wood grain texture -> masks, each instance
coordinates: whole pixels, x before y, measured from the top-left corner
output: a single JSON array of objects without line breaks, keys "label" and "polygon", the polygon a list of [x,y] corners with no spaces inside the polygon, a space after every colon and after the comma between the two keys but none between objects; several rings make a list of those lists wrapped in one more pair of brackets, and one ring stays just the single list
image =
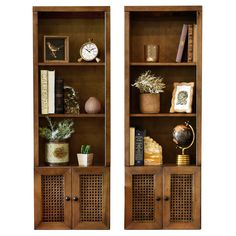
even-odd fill
[{"label": "wood grain texture", "polygon": [[193,11],[193,12],[196,11],[200,10],[203,8],[200,6],[125,6],[125,11],[132,12],[151,12],[170,12]]}]

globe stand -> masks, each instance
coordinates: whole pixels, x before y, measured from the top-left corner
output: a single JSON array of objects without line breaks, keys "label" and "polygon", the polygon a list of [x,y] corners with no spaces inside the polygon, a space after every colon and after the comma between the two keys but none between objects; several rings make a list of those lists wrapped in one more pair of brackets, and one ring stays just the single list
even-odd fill
[{"label": "globe stand", "polygon": [[187,122],[186,121],[186,126],[189,126],[192,132],[193,136],[192,142],[191,142],[189,146],[185,147],[184,148],[177,145],[178,148],[182,149],[182,154],[178,154],[177,156],[176,163],[178,166],[185,166],[190,165],[190,157],[189,155],[184,153],[185,150],[190,148],[193,144],[195,140],[195,134],[194,130],[191,125]]}]

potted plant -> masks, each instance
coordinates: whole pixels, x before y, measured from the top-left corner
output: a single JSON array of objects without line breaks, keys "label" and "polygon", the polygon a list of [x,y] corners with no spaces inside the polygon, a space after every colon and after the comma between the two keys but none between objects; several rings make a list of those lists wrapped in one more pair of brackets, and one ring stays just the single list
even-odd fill
[{"label": "potted plant", "polygon": [[77,154],[78,162],[79,166],[85,166],[83,167],[89,166],[93,164],[93,153],[90,153],[91,146],[89,145],[82,145],[81,148],[81,153],[79,153]]},{"label": "potted plant", "polygon": [[160,93],[164,91],[163,90],[165,87],[165,83],[163,83],[163,78],[160,76],[156,76],[152,74],[150,70],[146,71],[146,72],[141,74],[136,81],[132,86],[134,86],[140,90],[140,109],[141,113],[159,113],[160,111]]},{"label": "potted plant", "polygon": [[46,117],[48,121],[49,125],[49,127],[40,127],[40,136],[45,139],[49,141],[46,144],[46,149],[45,162],[50,165],[67,165],[69,161],[69,146],[68,142],[64,141],[71,137],[72,133],[74,133],[74,129],[73,128],[74,122],[70,119],[66,119],[59,122],[52,122],[50,118]]}]

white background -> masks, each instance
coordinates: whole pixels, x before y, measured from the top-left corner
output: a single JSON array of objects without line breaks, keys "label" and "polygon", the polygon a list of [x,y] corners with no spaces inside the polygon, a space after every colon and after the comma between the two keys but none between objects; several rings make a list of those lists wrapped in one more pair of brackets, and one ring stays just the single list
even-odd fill
[{"label": "white background", "polygon": [[[234,235],[236,206],[235,202],[236,176],[236,93],[236,29],[235,25],[236,17],[234,1],[225,0],[220,1],[204,0],[200,1],[186,0],[171,1],[167,0],[101,0],[97,1],[93,0],[43,0],[39,1],[13,0],[1,1],[0,26],[0,89],[0,210],[0,235],[40,235],[98,235],[120,235],[174,235],[178,236],[191,235]],[[124,128],[124,39],[124,5],[203,5],[203,135],[202,208],[202,229],[193,231],[127,231],[123,230],[124,214]],[[33,224],[33,89],[32,32],[32,5],[111,5],[111,142],[112,169],[111,174],[111,231],[33,231]]]}]

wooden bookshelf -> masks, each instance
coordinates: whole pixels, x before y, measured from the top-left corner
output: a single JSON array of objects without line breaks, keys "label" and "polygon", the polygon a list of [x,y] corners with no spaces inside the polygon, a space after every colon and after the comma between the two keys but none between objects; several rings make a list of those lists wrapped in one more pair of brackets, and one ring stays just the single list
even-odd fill
[{"label": "wooden bookshelf", "polygon": [[[35,229],[109,229],[110,225],[109,209],[110,199],[109,184],[110,172],[110,7],[33,7],[33,25],[34,29],[33,33],[34,43],[34,149],[35,191]],[[41,109],[40,86],[40,70],[55,70],[56,76],[64,79],[64,84],[73,87],[79,91],[80,114],[55,114],[41,115]],[[45,162],[45,145],[47,141],[43,139],[39,136],[39,127],[47,126],[46,116],[50,117],[53,121],[58,121],[69,118],[73,119],[75,132],[68,141],[69,145],[69,164],[66,166],[47,166]],[[69,62],[44,62],[44,58],[43,39],[45,35],[58,35],[69,36]],[[93,38],[99,49],[99,57],[102,62],[77,62],[81,45],[86,42],[89,38]],[[77,155],[82,144],[90,144],[94,155],[94,161],[93,166],[85,167],[78,166]],[[84,109],[85,101],[92,96],[97,97],[100,101],[102,105],[102,111],[98,114],[87,114]]]},{"label": "wooden bookshelf", "polygon": [[[201,144],[201,93],[202,81],[201,83],[202,69],[202,6],[152,6],[134,7],[130,6],[125,8],[125,170],[126,174],[125,179],[125,229],[197,229],[201,228],[200,203]],[[145,129],[147,134],[162,146],[163,154],[163,165],[159,166],[136,166],[130,165],[130,127],[137,127],[141,129]],[[135,82],[139,75],[147,70],[151,70],[153,74],[160,75],[165,78],[166,87],[164,93],[161,94],[161,111],[157,114],[141,114],[139,108],[139,90],[131,85]],[[177,125],[182,124],[188,120],[194,129],[196,134],[196,139],[192,147],[186,151],[191,158],[189,166],[176,166],[176,155],[181,152],[175,145],[172,140],[172,134],[173,128]],[[195,82],[192,110],[191,114],[183,113],[169,113],[174,82]],[[196,62],[187,62],[187,55],[183,54],[182,63],[176,63],[175,61],[183,24],[197,24],[197,58]],[[150,63],[145,61],[144,54],[144,44],[158,44],[160,48],[159,58],[159,62]]]}]

